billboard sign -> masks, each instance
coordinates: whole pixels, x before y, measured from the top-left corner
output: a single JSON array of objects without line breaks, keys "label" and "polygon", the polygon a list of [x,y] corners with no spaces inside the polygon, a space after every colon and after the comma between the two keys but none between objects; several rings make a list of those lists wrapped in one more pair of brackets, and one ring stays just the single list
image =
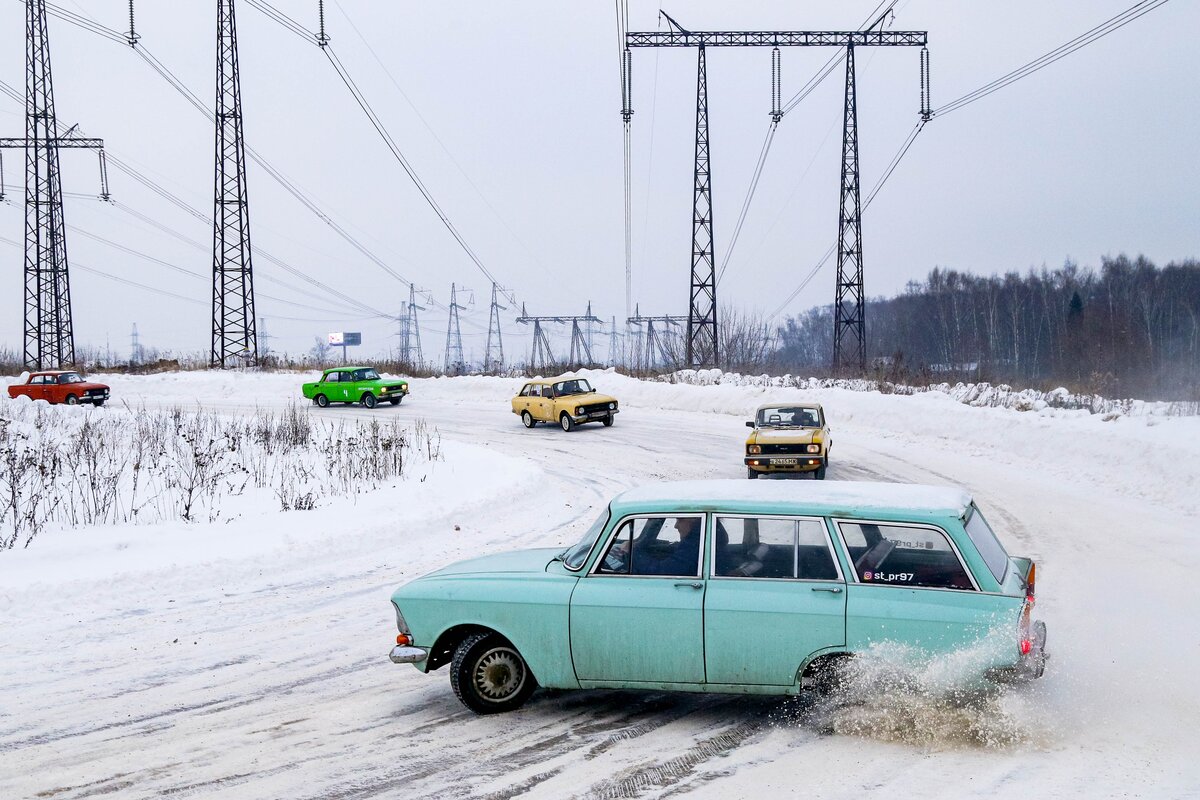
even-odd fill
[{"label": "billboard sign", "polygon": [[328,344],[332,346],[357,346],[361,345],[361,332],[330,332],[328,335]]}]

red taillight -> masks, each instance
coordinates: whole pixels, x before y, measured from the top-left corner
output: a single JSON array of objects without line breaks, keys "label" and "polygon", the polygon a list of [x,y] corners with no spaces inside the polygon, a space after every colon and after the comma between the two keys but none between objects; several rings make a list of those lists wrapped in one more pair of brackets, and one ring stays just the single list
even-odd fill
[{"label": "red taillight", "polygon": [[412,639],[410,635],[401,633],[396,636],[396,642],[398,646],[407,646],[412,644]]},{"label": "red taillight", "polygon": [[1028,639],[1022,639],[1020,642],[1019,647],[1021,655],[1028,655],[1032,651],[1033,645],[1032,641]]}]

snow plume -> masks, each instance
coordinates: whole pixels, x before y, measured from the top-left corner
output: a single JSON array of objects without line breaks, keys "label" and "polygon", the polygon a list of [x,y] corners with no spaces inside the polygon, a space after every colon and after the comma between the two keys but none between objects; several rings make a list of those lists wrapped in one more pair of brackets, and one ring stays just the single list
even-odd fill
[{"label": "snow plume", "polygon": [[1032,686],[996,684],[980,677],[994,658],[998,636],[1011,645],[1012,630],[995,631],[974,645],[931,658],[925,650],[894,642],[877,642],[862,653],[842,663],[837,686],[790,713],[796,722],[828,732],[914,746],[929,751],[968,748],[1000,749],[1040,744],[1047,731],[1046,722],[1037,711]]}]

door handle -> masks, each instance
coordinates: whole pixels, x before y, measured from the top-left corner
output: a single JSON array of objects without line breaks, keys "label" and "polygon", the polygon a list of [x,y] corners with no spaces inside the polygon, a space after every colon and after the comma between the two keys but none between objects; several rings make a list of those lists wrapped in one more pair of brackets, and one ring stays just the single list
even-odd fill
[{"label": "door handle", "polygon": [[812,591],[817,592],[827,592],[835,594],[843,592],[840,587],[812,587]]},{"label": "door handle", "polygon": [[673,584],[676,587],[686,587],[699,590],[703,588],[703,584],[699,582],[677,582]]}]

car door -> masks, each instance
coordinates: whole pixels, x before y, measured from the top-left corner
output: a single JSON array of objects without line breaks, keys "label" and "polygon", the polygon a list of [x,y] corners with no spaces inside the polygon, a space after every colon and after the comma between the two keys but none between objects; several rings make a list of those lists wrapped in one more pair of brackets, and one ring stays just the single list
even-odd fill
[{"label": "car door", "polygon": [[909,523],[838,520],[837,529],[853,565],[854,577],[847,587],[847,642],[852,650],[861,650],[882,639],[932,652],[968,646],[988,636],[1005,598],[981,592],[951,538],[937,526]]},{"label": "car door", "polygon": [[704,516],[696,515],[638,515],[625,518],[616,527],[590,572],[578,582],[572,594],[570,618],[571,652],[577,678],[586,686],[640,684],[699,684],[704,682],[703,610],[704,588],[701,571]]},{"label": "car door", "polygon": [[545,385],[535,385],[532,390],[533,394],[533,398],[531,401],[531,413],[538,421],[554,421],[552,413],[553,406],[551,386]]},{"label": "car door", "polygon": [[54,402],[51,392],[51,388],[53,384],[53,379],[51,376],[39,375],[30,380],[34,387],[30,393],[30,398],[45,400],[49,402]]},{"label": "car door", "polygon": [[760,516],[717,515],[704,608],[706,671],[708,683],[785,686],[795,685],[799,668],[814,652],[845,645],[846,594],[844,581],[825,522],[820,518]]}]

